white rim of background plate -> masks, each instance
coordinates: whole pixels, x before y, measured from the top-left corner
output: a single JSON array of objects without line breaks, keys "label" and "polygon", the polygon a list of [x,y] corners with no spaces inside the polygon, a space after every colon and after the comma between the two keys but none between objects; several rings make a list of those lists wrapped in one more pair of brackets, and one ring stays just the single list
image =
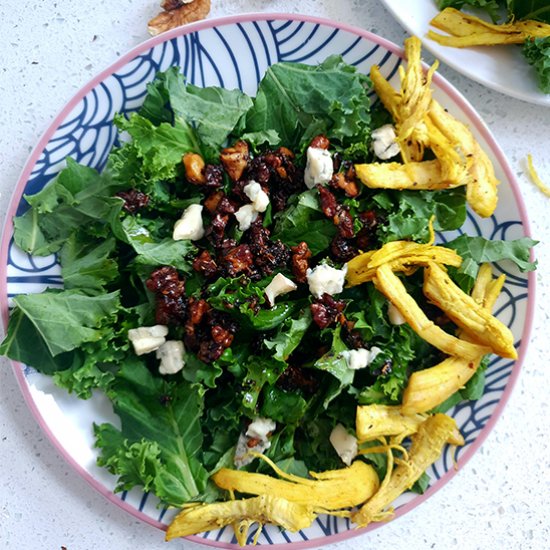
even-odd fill
[{"label": "white rim of background plate", "polygon": [[[527,92],[522,92],[498,82],[485,78],[481,75],[468,69],[469,65],[466,67],[457,62],[454,58],[453,51],[459,51],[460,49],[443,46],[425,36],[425,32],[430,28],[428,20],[426,23],[426,29],[421,29],[412,25],[411,20],[403,15],[402,11],[405,3],[400,0],[398,4],[395,0],[380,0],[397,21],[412,35],[418,36],[421,40],[425,48],[431,52],[434,56],[459,73],[476,82],[486,87],[508,96],[533,104],[550,107],[550,94],[545,94],[539,91]],[[484,49],[491,47],[478,46],[465,49],[473,53],[477,50],[483,53]],[[503,46],[493,46],[496,48],[513,47],[510,45]],[[435,0],[424,0],[433,3],[435,9]]]},{"label": "white rim of background plate", "polygon": [[[12,218],[15,214],[27,181],[43,150],[56,130],[66,117],[85,95],[113,73],[119,70],[136,57],[153,47],[175,38],[219,26],[258,21],[297,21],[316,24],[344,31],[373,42],[402,58],[403,50],[391,42],[363,29],[317,17],[282,13],[250,13],[202,21],[172,30],[144,42],[131,50],[103,71],[77,92],[56,117],[40,139],[26,163],[12,195],[6,216],[0,253],[0,302],[3,322],[6,329],[9,315],[7,293],[7,255],[13,232]],[[490,418],[476,438],[459,458],[456,467],[444,473],[426,492],[400,507],[395,514],[396,519],[422,503],[448,482],[469,460],[482,444],[494,426],[503,410],[515,384],[526,353],[534,315],[535,289],[535,274],[531,272],[527,275],[528,287],[528,299],[525,323],[523,327],[519,356],[497,405]],[[32,397],[20,363],[12,361],[14,372],[28,407],[44,432],[64,459],[96,490],[109,500],[139,519],[160,529],[166,529],[166,525],[153,519],[122,500],[89,473],[71,456],[54,435],[38,409]],[[444,78],[435,73],[432,83],[442,90],[464,113],[487,142],[492,152],[504,171],[518,207],[523,230],[526,237],[531,234],[525,206],[515,177],[501,149],[485,124],[467,100]],[[270,545],[270,548],[307,548],[337,542],[366,533],[379,527],[385,523],[374,523],[365,528],[351,530],[304,541]],[[189,540],[199,543],[222,548],[236,548],[235,544],[207,539],[197,536],[189,536]]]}]

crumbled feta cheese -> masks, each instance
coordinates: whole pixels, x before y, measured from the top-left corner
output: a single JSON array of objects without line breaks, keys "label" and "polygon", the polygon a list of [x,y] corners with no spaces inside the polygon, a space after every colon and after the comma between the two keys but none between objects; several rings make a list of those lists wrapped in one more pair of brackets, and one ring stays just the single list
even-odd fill
[{"label": "crumbled feta cheese", "polygon": [[276,423],[272,419],[260,417],[257,417],[248,427],[246,434],[248,437],[262,440],[266,439],[268,434],[272,432],[276,429]]},{"label": "crumbled feta cheese", "polygon": [[246,432],[240,434],[235,451],[234,460],[235,465],[239,468],[248,464],[254,460],[254,456],[250,455],[248,451],[262,453],[271,447],[271,442],[267,436],[276,429],[276,423],[272,420],[268,418],[257,417],[248,427]]},{"label": "crumbled feta cheese", "polygon": [[235,216],[239,224],[239,228],[241,231],[245,231],[249,229],[251,225],[256,219],[258,216],[258,211],[255,209],[253,204],[247,204],[242,206],[235,212]]},{"label": "crumbled feta cheese", "polygon": [[185,352],[183,342],[171,340],[162,344],[156,351],[156,355],[157,359],[160,359],[159,372],[160,374],[165,375],[174,374],[183,369],[185,363],[183,358],[184,350]]},{"label": "crumbled feta cheese", "polygon": [[387,309],[389,321],[392,325],[401,325],[407,322],[405,319],[397,307],[396,307],[390,302]]},{"label": "crumbled feta cheese", "polygon": [[343,462],[348,466],[350,466],[353,460],[358,455],[358,446],[357,439],[352,435],[347,432],[343,425],[337,424],[330,434],[330,442]]},{"label": "crumbled feta cheese", "polygon": [[165,338],[168,333],[168,327],[163,325],[156,325],[149,327],[140,327],[128,330],[128,337],[134,348],[135,353],[138,355],[149,353],[158,349],[161,345],[165,343]]},{"label": "crumbled feta cheese", "polygon": [[253,180],[252,180],[242,189],[251,202],[257,212],[265,212],[269,203],[269,196],[263,190],[260,184]]},{"label": "crumbled feta cheese", "polygon": [[176,223],[173,230],[173,240],[190,240],[194,241],[200,239],[204,236],[205,232],[202,219],[202,212],[203,206],[199,204],[193,204],[186,208],[181,217]]},{"label": "crumbled feta cheese", "polygon": [[269,304],[273,307],[275,303],[275,298],[280,295],[293,291],[297,289],[297,285],[291,280],[280,273],[278,273],[272,280],[269,284],[265,289],[265,293],[268,300]]},{"label": "crumbled feta cheese", "polygon": [[307,269],[306,274],[310,292],[316,297],[319,298],[325,293],[332,295],[342,293],[345,282],[345,278],[347,271],[347,265],[345,265],[343,269],[339,270],[326,264],[322,264],[312,269]]},{"label": "crumbled feta cheese", "polygon": [[315,185],[328,183],[332,177],[333,173],[333,163],[331,155],[328,150],[312,147],[308,147],[307,152],[307,157],[306,166],[304,174],[304,182],[309,189],[312,189]]},{"label": "crumbled feta cheese", "polygon": [[374,346],[369,349],[362,348],[353,350],[348,350],[341,352],[341,356],[346,360],[350,369],[355,370],[361,369],[366,367],[373,362],[376,357],[383,351],[379,347]]},{"label": "crumbled feta cheese", "polygon": [[396,140],[396,134],[394,126],[390,124],[386,124],[373,131],[371,134],[373,140],[372,147],[375,155],[382,160],[387,160],[399,154],[400,152],[400,147]]}]

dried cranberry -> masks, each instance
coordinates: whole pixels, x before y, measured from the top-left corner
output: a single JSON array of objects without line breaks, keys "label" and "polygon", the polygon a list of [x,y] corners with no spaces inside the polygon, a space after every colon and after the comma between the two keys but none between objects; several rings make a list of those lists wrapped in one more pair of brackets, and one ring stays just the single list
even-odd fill
[{"label": "dried cranberry", "polygon": [[178,271],[169,266],[164,266],[153,271],[146,283],[146,287],[156,295],[156,322],[162,324],[178,324],[182,323],[185,317],[186,308],[185,285],[185,281],[179,278]]},{"label": "dried cranberry", "polygon": [[200,343],[199,349],[197,355],[200,360],[206,363],[210,363],[218,359],[222,354],[225,348],[220,344],[217,343],[212,340],[207,340]]},{"label": "dried cranberry", "polygon": [[277,385],[284,390],[291,392],[295,392],[297,389],[303,391],[309,394],[313,394],[318,388],[319,384],[313,372],[310,370],[290,364],[277,380]]},{"label": "dried cranberry", "polygon": [[346,262],[350,260],[358,254],[357,248],[347,239],[341,236],[337,235],[331,242],[331,253],[334,259],[342,262]]},{"label": "dried cranberry", "polygon": [[223,184],[223,166],[217,165],[207,164],[204,170],[204,173],[206,181],[206,187],[213,188],[220,188]]},{"label": "dried cranberry", "polygon": [[337,300],[325,292],[321,297],[315,300],[310,306],[310,308],[314,321],[321,330],[333,324],[338,320],[343,320],[343,312],[346,305],[345,301]]},{"label": "dried cranberry", "polygon": [[146,207],[149,202],[149,196],[142,192],[135,189],[131,189],[127,191],[123,191],[116,193],[116,196],[122,198],[124,201],[123,207],[126,211],[130,213],[134,213],[142,208]]}]

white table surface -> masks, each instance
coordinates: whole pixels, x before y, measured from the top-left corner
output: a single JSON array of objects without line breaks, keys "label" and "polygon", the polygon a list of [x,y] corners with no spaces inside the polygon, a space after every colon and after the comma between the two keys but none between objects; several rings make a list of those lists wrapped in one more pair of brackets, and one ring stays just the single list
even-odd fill
[{"label": "white table surface", "polygon": [[[518,384],[502,416],[479,452],[443,489],[407,515],[371,533],[332,546],[339,549],[413,550],[418,549],[549,549],[550,541],[549,497],[550,493],[549,399],[550,337],[550,253],[546,242],[550,232],[550,202],[525,176],[525,157],[532,152],[543,178],[550,184],[550,111],[488,90],[444,66],[439,70],[470,100],[496,136],[518,178],[531,221],[533,235],[538,239],[537,309],[532,341]],[[145,24],[159,9],[156,0],[42,0],[34,2],[0,0],[0,214],[3,222],[9,197],[31,149],[57,113],[80,87],[136,44],[148,38]],[[60,457],[27,409],[8,362],[2,358],[0,366],[0,547],[21,550],[89,550],[196,549],[204,547],[182,540],[164,543],[162,532],[133,518],[96,492]],[[407,35],[377,0],[224,1],[212,0],[211,17],[248,12],[297,12],[312,14],[360,26],[400,44]]]}]

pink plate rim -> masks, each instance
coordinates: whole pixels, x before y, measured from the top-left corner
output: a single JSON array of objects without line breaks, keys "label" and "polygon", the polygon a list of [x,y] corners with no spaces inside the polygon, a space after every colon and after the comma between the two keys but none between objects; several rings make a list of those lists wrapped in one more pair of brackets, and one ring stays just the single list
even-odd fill
[{"label": "pink plate rim", "polygon": [[[83,97],[104,80],[139,55],[158,45],[175,38],[214,27],[255,21],[276,20],[290,20],[323,25],[351,33],[376,43],[399,57],[403,57],[403,50],[390,41],[358,27],[318,17],[298,14],[276,13],[249,13],[206,20],[177,28],[147,40],[133,48],[81,88],[62,109],[44,133],[30,155],[15,186],[6,215],[0,249],[0,305],[3,323],[6,331],[9,315],[7,293],[7,255],[13,232],[12,220],[31,172],[45,147],[61,123]],[[519,355],[500,400],[489,420],[475,440],[460,458],[455,468],[448,471],[422,495],[402,506],[395,512],[395,519],[402,516],[423,502],[440,489],[466,464],[483,443],[501,415],[515,385],[525,357],[533,323],[535,298],[535,274],[531,271],[528,275],[528,304]],[[20,363],[12,361],[14,372],[27,405],[41,428],[59,453],[92,487],[109,500],[142,521],[165,531],[166,526],[141,512],[122,500],[84,469],[65,449],[53,434],[38,409],[32,397]],[[440,75],[436,73],[432,81],[448,95],[465,114],[487,142],[509,181],[517,204],[525,235],[531,236],[527,212],[515,177],[502,151],[488,128],[465,97]],[[309,548],[330,543],[336,543],[381,527],[382,523],[375,523],[367,527],[303,541],[269,545],[270,548],[279,549],[293,547],[297,549]],[[237,548],[235,544],[206,539],[199,536],[190,536],[186,539],[199,543],[220,548]],[[531,250],[531,261],[535,257]]]}]

